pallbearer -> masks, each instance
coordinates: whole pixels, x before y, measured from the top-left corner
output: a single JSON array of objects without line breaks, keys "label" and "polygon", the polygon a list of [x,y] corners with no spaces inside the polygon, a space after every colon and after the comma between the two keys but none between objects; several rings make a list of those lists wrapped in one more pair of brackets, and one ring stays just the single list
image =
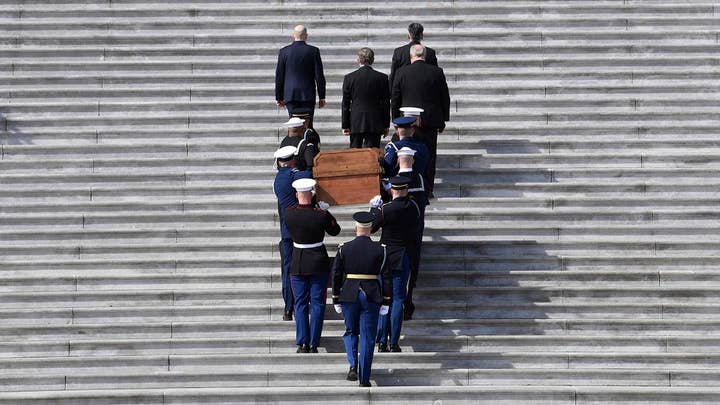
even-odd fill
[{"label": "pallbearer", "polygon": [[298,204],[296,196],[296,192],[292,185],[293,181],[303,178],[309,178],[312,174],[308,171],[300,171],[295,168],[295,158],[296,148],[293,146],[286,146],[277,150],[274,154],[275,162],[277,169],[277,173],[273,184],[274,192],[278,200],[278,212],[281,231],[281,240],[279,243],[279,249],[281,257],[282,294],[284,302],[284,309],[283,320],[288,321],[293,321],[294,301],[290,284],[290,268],[292,256],[293,245],[291,236],[285,224],[285,213],[287,209]]},{"label": "pallbearer", "polygon": [[404,320],[411,320],[415,309],[413,301],[413,292],[416,285],[421,261],[421,252],[424,227],[425,210],[429,203],[425,189],[425,184],[423,176],[419,173],[415,172],[413,168],[415,151],[407,147],[404,147],[397,151],[399,168],[398,173],[399,176],[407,177],[410,181],[408,188],[408,193],[410,197],[414,199],[420,209],[420,218],[416,248],[411,263],[411,273],[409,279],[407,294],[404,306]]},{"label": "pallbearer", "polygon": [[281,140],[280,147],[293,146],[297,149],[295,154],[296,168],[301,171],[308,170],[312,173],[315,157],[319,152],[319,137],[315,131],[306,127],[306,120],[298,117],[293,117],[283,124],[288,128],[288,135]]},{"label": "pallbearer", "polygon": [[[340,231],[340,227],[328,210],[312,206],[313,190],[316,183],[314,179],[300,179],[293,182],[299,204],[286,210],[285,223],[293,241],[293,250],[290,271],[292,288],[295,300],[296,341],[298,353],[317,353],[323,325],[330,265],[330,261],[323,241],[325,232],[335,237]],[[327,207],[327,203],[317,205]]]},{"label": "pallbearer", "polygon": [[346,328],[343,338],[350,367],[347,377],[351,382],[359,379],[359,386],[370,387],[370,375],[379,314],[387,315],[392,295],[392,278],[387,263],[385,245],[372,241],[370,237],[374,215],[368,212],[358,212],[353,215],[355,222],[356,238],[344,244],[340,244],[333,265],[332,299],[336,311],[343,314]]},{"label": "pallbearer", "polygon": [[381,240],[387,247],[387,264],[391,272],[393,290],[390,314],[380,317],[378,324],[377,342],[379,351],[401,352],[399,341],[403,318],[403,306],[406,295],[412,260],[416,252],[420,214],[420,208],[413,198],[408,196],[408,185],[410,180],[404,177],[398,176],[389,179],[393,201],[383,204],[380,195],[373,198],[370,202],[371,213],[375,216],[372,231],[382,228]]},{"label": "pallbearer", "polygon": [[414,125],[418,117],[408,116],[406,117],[400,117],[393,120],[396,133],[399,137],[399,140],[390,142],[386,145],[384,150],[385,154],[382,162],[387,176],[393,176],[398,173],[397,151],[404,147],[408,147],[416,151],[415,157],[414,170],[424,176],[427,169],[429,154],[427,147],[421,142],[414,138],[415,130]]}]

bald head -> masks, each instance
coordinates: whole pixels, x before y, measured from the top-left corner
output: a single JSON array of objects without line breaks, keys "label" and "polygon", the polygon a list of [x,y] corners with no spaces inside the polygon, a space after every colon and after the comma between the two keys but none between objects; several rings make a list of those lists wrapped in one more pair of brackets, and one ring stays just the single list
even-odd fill
[{"label": "bald head", "polygon": [[292,36],[295,41],[299,40],[303,41],[307,39],[307,30],[305,26],[303,25],[298,25],[294,27]]},{"label": "bald head", "polygon": [[423,60],[425,59],[426,51],[425,47],[420,44],[416,44],[410,47],[410,56],[411,62],[422,59]]}]

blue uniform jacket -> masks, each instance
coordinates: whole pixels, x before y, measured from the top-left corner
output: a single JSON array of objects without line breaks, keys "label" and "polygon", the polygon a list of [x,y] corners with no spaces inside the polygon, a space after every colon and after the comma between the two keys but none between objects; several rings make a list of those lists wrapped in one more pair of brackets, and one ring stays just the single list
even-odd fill
[{"label": "blue uniform jacket", "polygon": [[391,177],[397,174],[398,170],[397,161],[397,150],[407,147],[416,151],[414,158],[413,170],[421,175],[426,176],[426,174],[429,158],[429,152],[426,145],[412,137],[406,137],[395,142],[389,142],[384,149],[385,153],[383,165],[385,170],[385,177]]},{"label": "blue uniform jacket", "polygon": [[291,185],[295,180],[303,178],[311,178],[311,173],[308,171],[300,171],[291,167],[280,167],[275,178],[273,188],[278,201],[278,211],[281,228],[281,239],[287,239],[291,238],[285,222],[285,212],[287,208],[297,205],[298,203],[295,190]]},{"label": "blue uniform jacket", "polygon": [[326,83],[319,48],[307,44],[303,41],[295,41],[290,45],[282,48],[279,52],[275,80],[275,97],[277,101],[316,101],[316,85],[319,99],[325,99],[326,93]]}]

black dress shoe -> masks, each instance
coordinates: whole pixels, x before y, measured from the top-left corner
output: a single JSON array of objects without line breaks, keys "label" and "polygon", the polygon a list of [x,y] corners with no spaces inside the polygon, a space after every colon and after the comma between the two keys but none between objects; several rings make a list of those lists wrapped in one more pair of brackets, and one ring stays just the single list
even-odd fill
[{"label": "black dress shoe", "polygon": [[402,352],[402,351],[399,345],[391,345],[389,351],[392,352]]},{"label": "black dress shoe", "polygon": [[309,347],[308,345],[298,345],[298,347],[296,353],[309,353],[310,348]]},{"label": "black dress shoe", "polygon": [[346,378],[349,381],[357,381],[358,379],[357,368],[352,368],[352,366],[349,370],[349,371]]},{"label": "black dress shoe", "polygon": [[308,353],[318,353],[318,351],[317,347],[309,347],[308,349]]},{"label": "black dress shoe", "polygon": [[372,386],[370,382],[360,382],[359,385],[361,387],[370,387]]},{"label": "black dress shoe", "polygon": [[386,343],[378,343],[378,352],[389,352],[389,351],[388,347]]},{"label": "black dress shoe", "polygon": [[293,312],[285,312],[282,318],[284,322],[285,321],[292,321],[293,319]]}]

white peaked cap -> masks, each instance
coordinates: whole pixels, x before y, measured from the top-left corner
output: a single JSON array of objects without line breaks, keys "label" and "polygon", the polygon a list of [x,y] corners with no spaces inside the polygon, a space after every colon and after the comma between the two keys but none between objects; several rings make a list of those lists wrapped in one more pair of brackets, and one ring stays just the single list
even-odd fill
[{"label": "white peaked cap", "polygon": [[316,184],[316,182],[314,179],[304,178],[305,179],[301,179],[295,180],[292,184],[292,186],[297,192],[301,192],[312,191]]},{"label": "white peaked cap", "polygon": [[285,159],[289,158],[295,154],[297,150],[298,149],[294,146],[286,146],[280,148],[274,152],[274,158],[277,159]]},{"label": "white peaked cap", "polygon": [[401,106],[400,111],[402,111],[404,116],[420,116],[421,113],[424,112],[424,109],[416,107],[402,107]]},{"label": "white peaked cap", "polygon": [[298,127],[304,125],[304,120],[300,118],[296,117],[293,117],[283,124],[289,128]]},{"label": "white peaked cap", "polygon": [[416,151],[408,147],[403,147],[397,151],[397,156],[415,156],[413,155],[417,152]]}]

